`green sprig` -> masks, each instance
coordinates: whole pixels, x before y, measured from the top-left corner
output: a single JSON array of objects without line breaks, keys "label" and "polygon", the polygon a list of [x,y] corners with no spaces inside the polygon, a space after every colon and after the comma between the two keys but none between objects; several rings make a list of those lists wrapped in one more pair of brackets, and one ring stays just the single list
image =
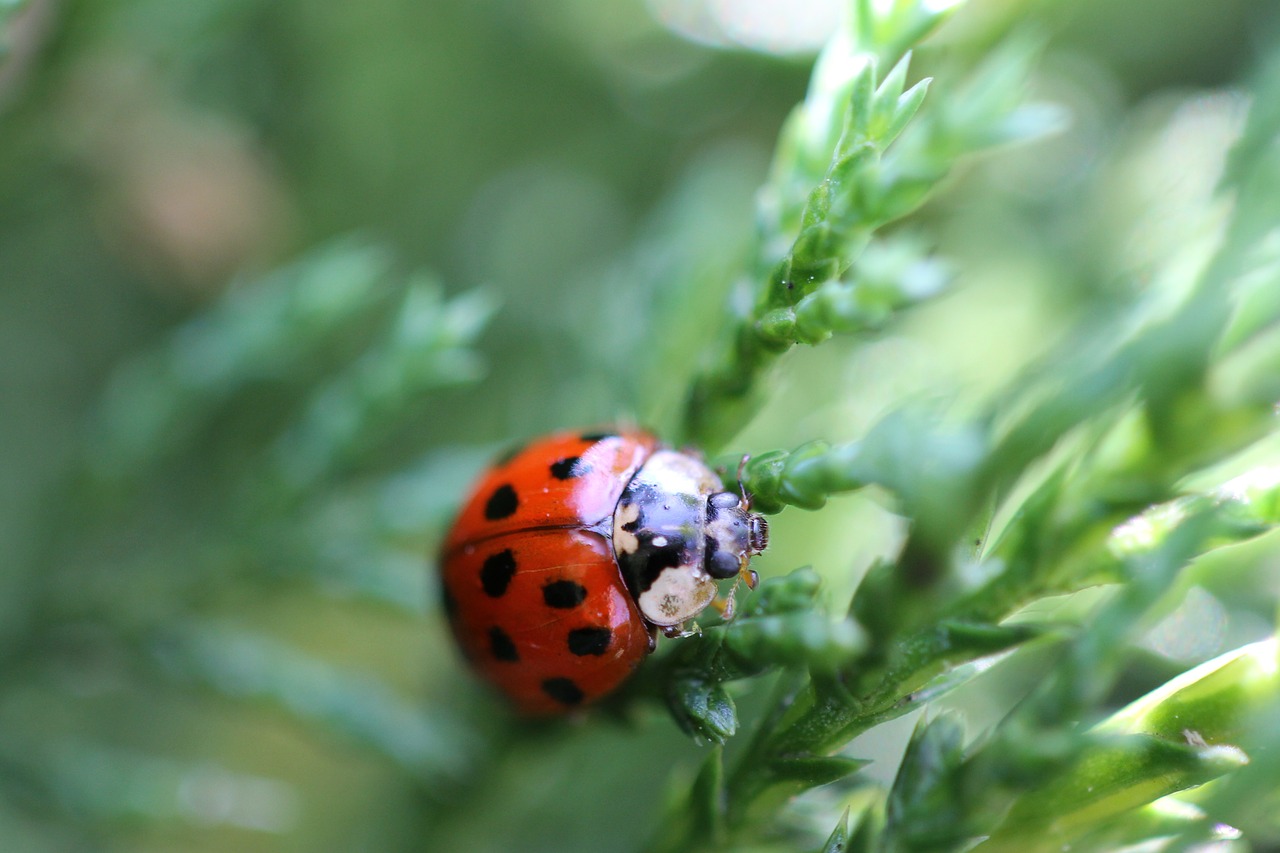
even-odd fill
[{"label": "green sprig", "polygon": [[109,477],[136,478],[190,446],[220,408],[254,385],[306,380],[315,363],[323,363],[325,355],[349,346],[351,332],[364,328],[392,292],[392,258],[382,249],[354,241],[344,241],[316,251],[286,267],[254,280],[235,283],[220,302],[173,332],[168,338],[115,370],[104,397],[89,464]]},{"label": "green sprig", "polygon": [[[893,54],[891,71],[880,78],[880,59],[856,39],[909,34],[913,43],[926,35],[946,14],[927,4],[906,0],[881,11],[860,4],[851,32],[834,38],[819,59],[808,97],[784,127],[770,181],[763,194],[754,304],[731,332],[732,343],[716,364],[695,380],[686,407],[686,433],[703,446],[715,446],[742,427],[759,403],[759,382],[780,355],[796,343],[816,344],[835,334],[857,333],[881,328],[893,314],[939,292],[942,283],[937,264],[918,248],[897,247],[911,256],[886,275],[883,251],[871,252],[878,230],[918,208],[960,157],[989,146],[1041,135],[1061,125],[1060,117],[1048,108],[1023,109],[1018,100],[1034,51],[1022,43],[994,56],[956,100],[968,99],[967,106],[918,116],[930,81],[925,79],[906,89],[910,53]],[[897,43],[892,36],[880,45]]]},{"label": "green sprig", "polygon": [[304,489],[324,476],[350,467],[402,412],[406,404],[440,388],[475,381],[483,374],[482,362],[470,347],[497,307],[491,295],[478,290],[445,302],[439,283],[422,277],[410,282],[401,307],[383,338],[374,343],[352,364],[316,392],[300,420],[281,436],[272,452],[283,480],[296,490]]},{"label": "green sprig", "polygon": [[465,775],[483,749],[470,727],[443,711],[429,712],[394,694],[375,677],[341,669],[270,638],[231,625],[211,623],[190,625],[158,635],[155,644],[156,659],[163,671],[181,679],[192,679],[229,698],[272,703],[282,710],[325,727],[370,748],[403,767],[429,789],[438,792]]},{"label": "green sprig", "polygon": [[812,570],[800,569],[785,577],[766,580],[743,613],[727,623],[703,629],[698,637],[687,640],[661,662],[664,671],[657,676],[667,684],[667,700],[679,725],[699,740],[720,744],[737,731],[736,708],[724,684],[783,667],[805,669],[819,677],[829,677],[861,653],[865,642],[860,628],[849,619],[833,619],[821,615],[817,602],[820,581]]}]

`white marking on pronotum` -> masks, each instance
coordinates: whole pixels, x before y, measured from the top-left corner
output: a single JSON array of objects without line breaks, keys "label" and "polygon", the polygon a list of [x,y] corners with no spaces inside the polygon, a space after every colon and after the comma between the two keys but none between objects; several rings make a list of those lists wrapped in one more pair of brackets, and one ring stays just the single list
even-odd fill
[{"label": "white marking on pronotum", "polygon": [[716,595],[717,587],[713,579],[705,573],[686,566],[676,566],[662,571],[654,580],[651,586],[638,596],[638,604],[642,614],[651,622],[660,626],[676,625],[695,616],[705,608]]},{"label": "white marking on pronotum", "polygon": [[652,539],[652,546],[660,548],[664,547],[669,543],[665,536],[657,536]]},{"label": "white marking on pronotum", "polygon": [[633,533],[624,529],[624,525],[634,522],[640,517],[640,508],[638,504],[628,504],[617,508],[614,517],[614,527],[613,531],[615,548],[618,553],[632,554],[639,549],[639,538]]}]

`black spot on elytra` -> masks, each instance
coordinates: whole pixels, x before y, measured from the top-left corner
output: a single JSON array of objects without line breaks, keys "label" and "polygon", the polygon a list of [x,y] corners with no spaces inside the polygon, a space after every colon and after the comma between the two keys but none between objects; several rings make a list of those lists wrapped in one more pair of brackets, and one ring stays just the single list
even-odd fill
[{"label": "black spot on elytra", "polygon": [[572,456],[554,462],[550,467],[550,472],[555,479],[564,480],[584,476],[592,470],[590,464],[583,463],[580,456]]},{"label": "black spot on elytra", "polygon": [[496,489],[489,498],[485,505],[484,514],[488,520],[495,521],[509,517],[516,511],[518,504],[517,494],[511,484],[503,484]]},{"label": "black spot on elytra", "polygon": [[586,433],[579,436],[581,441],[589,443],[595,443],[605,439],[615,437],[615,433],[603,432],[599,432],[595,433]]},{"label": "black spot on elytra", "polygon": [[486,558],[481,569],[481,580],[484,591],[491,597],[501,597],[505,592],[516,570],[516,562],[511,548],[494,554]]},{"label": "black spot on elytra", "polygon": [[547,583],[543,588],[543,595],[545,603],[550,607],[560,609],[570,609],[576,607],[585,600],[587,592],[583,586],[573,581],[567,580],[560,580]]},{"label": "black spot on elytra", "polygon": [[584,693],[570,678],[557,677],[544,680],[541,685],[543,691],[552,699],[565,705],[573,706],[581,703],[584,698]]},{"label": "black spot on elytra", "polygon": [[510,636],[498,626],[489,628],[490,649],[494,658],[501,661],[516,662],[520,660],[518,652]]},{"label": "black spot on elytra", "polygon": [[607,649],[612,637],[610,628],[592,626],[572,630],[568,633],[567,642],[570,652],[578,657],[587,655],[602,656]]}]

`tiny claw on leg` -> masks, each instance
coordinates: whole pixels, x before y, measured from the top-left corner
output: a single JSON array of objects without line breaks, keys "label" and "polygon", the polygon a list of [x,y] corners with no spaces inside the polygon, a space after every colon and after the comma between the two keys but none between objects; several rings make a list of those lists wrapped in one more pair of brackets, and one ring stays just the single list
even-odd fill
[{"label": "tiny claw on leg", "polygon": [[758,586],[759,580],[759,575],[755,570],[747,569],[745,575],[745,581],[749,590],[754,590]]}]

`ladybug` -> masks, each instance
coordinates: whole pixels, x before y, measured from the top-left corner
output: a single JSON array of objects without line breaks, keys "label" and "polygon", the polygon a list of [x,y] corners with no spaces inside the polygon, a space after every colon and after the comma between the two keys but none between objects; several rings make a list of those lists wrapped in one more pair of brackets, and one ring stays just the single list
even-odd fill
[{"label": "ladybug", "polygon": [[726,618],[732,617],[732,590],[723,602],[717,601],[717,580],[742,577],[754,588],[756,576],[747,563],[767,545],[767,524],[744,495],[726,490],[720,479],[700,458],[668,448],[644,430],[626,430],[610,433],[557,433],[537,440],[497,461],[482,477],[465,503],[444,543],[440,557],[443,602],[454,637],[469,663],[527,714],[559,714],[595,701],[619,686],[655,646],[657,633],[679,637],[686,623],[714,601]]}]

